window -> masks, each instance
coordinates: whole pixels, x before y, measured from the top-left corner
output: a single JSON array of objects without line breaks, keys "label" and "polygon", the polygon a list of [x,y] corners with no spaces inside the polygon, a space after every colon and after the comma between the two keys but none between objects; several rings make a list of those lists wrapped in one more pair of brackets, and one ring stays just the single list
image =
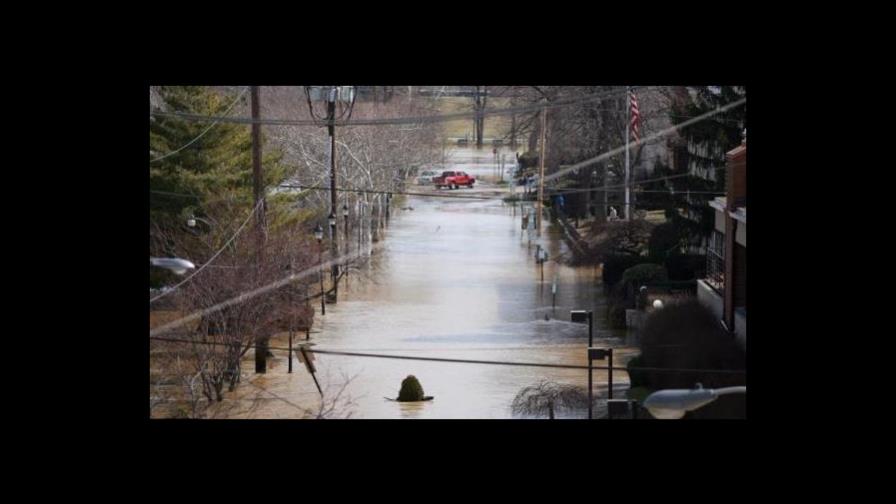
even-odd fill
[{"label": "window", "polygon": [[707,275],[706,282],[721,294],[724,293],[724,273],[725,269],[724,258],[724,234],[714,229],[710,239],[709,245],[707,249]]}]

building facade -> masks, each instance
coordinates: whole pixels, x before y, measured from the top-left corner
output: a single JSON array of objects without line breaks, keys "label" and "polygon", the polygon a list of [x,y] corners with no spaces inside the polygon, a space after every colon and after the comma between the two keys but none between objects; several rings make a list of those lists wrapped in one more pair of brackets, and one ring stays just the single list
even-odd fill
[{"label": "building facade", "polygon": [[707,250],[707,277],[698,281],[698,297],[702,303],[712,309],[726,330],[735,334],[738,342],[744,347],[746,343],[746,265],[747,261],[746,248],[746,201],[747,197],[746,182],[746,139],[743,144],[727,153],[726,197],[717,197],[709,204],[715,211],[715,222]]}]

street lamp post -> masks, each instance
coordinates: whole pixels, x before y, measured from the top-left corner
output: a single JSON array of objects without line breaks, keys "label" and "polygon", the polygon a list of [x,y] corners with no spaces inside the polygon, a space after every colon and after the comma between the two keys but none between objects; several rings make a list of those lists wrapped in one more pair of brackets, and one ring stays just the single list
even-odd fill
[{"label": "street lamp post", "polygon": [[[344,222],[345,248],[347,254],[349,250],[349,211],[347,203],[344,203],[343,208]],[[345,270],[346,281],[348,277],[348,271],[347,266]]]},{"label": "street lamp post", "polygon": [[552,284],[552,316],[556,317],[555,311],[556,305],[557,283],[557,274],[555,273]]},{"label": "street lamp post", "polygon": [[[334,253],[333,261],[334,261],[331,271],[333,286],[333,303],[335,304],[338,299],[338,266],[335,261],[336,257]],[[335,213],[331,213],[328,218],[330,229],[330,236],[335,244],[337,237],[337,230],[336,232],[337,218]],[[336,252],[335,245],[333,251]]]},{"label": "street lamp post", "polygon": [[593,346],[593,312],[590,310],[572,310],[570,313],[572,322],[583,323],[587,320],[589,327],[589,347]]},{"label": "street lamp post", "polygon": [[612,399],[612,348],[605,349],[601,348],[596,348],[588,347],[588,399],[589,405],[588,418],[590,421],[593,417],[593,381],[592,377],[593,369],[592,360],[601,360],[608,359],[609,374],[608,383],[608,389],[609,399]]},{"label": "street lamp post", "polygon": [[689,411],[695,410],[712,402],[722,395],[733,394],[746,394],[746,386],[737,386],[714,389],[703,389],[702,385],[698,383],[695,389],[670,389],[657,391],[651,394],[643,401],[643,406],[657,419],[680,419]]},{"label": "street lamp post", "polygon": [[647,291],[647,287],[642,285],[639,290],[639,294],[636,298],[636,309],[646,308]]},{"label": "street lamp post", "polygon": [[346,244],[348,244],[349,236],[349,208],[346,202],[343,206],[343,214],[345,222],[344,221],[345,231],[345,236]]},{"label": "street lamp post", "polygon": [[359,235],[358,244],[358,252],[360,257],[362,251],[362,247],[364,224],[364,219],[363,221],[364,213],[364,202],[360,200],[358,202],[358,231]]},{"label": "street lamp post", "polygon": [[319,258],[319,276],[320,280],[321,300],[321,307],[322,315],[325,315],[325,295],[323,278],[322,257],[322,243],[323,231],[320,225],[318,224],[314,231],[314,235],[317,240],[318,244]]}]

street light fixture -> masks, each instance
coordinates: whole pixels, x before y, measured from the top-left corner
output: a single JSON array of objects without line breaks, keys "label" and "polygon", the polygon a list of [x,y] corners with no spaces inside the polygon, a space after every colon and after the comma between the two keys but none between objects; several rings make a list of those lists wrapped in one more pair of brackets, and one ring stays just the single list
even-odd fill
[{"label": "street light fixture", "polygon": [[[334,208],[328,217],[328,221],[330,226],[330,234],[333,260],[338,256],[337,247],[337,233],[336,229],[337,221],[336,211]],[[331,269],[331,274],[334,290],[331,302],[335,303],[338,297],[338,272],[339,266],[334,262]]]},{"label": "street light fixture", "polygon": [[195,265],[191,262],[187,260],[179,258],[158,258],[150,257],[150,262],[152,266],[168,269],[179,275],[183,275],[189,269],[195,269]]},{"label": "street light fixture", "polygon": [[680,419],[689,411],[695,410],[712,402],[722,395],[739,393],[746,394],[746,386],[736,386],[717,389],[703,389],[702,385],[698,383],[695,389],[670,389],[657,391],[649,395],[641,404],[657,419]]}]

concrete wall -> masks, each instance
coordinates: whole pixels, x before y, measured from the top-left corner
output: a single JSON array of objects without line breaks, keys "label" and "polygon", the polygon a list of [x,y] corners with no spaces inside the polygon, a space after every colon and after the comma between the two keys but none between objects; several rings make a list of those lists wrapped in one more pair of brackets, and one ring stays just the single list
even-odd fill
[{"label": "concrete wall", "polygon": [[702,280],[697,280],[697,295],[699,302],[700,302],[711,309],[716,317],[721,320],[723,316],[723,298],[718,294],[707,284]]}]

